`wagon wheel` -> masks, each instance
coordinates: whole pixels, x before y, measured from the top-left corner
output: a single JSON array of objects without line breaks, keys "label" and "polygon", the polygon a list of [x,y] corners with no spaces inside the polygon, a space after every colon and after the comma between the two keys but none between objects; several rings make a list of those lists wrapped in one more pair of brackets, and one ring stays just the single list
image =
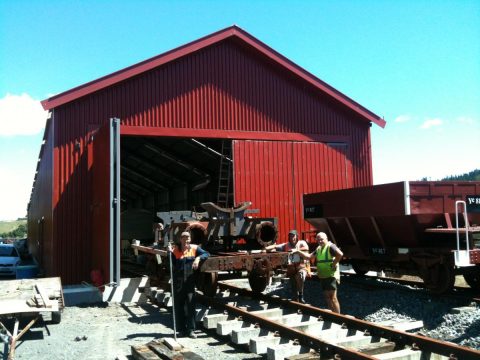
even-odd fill
[{"label": "wagon wheel", "polygon": [[248,276],[249,284],[253,293],[261,293],[266,288],[269,283],[270,279],[271,265],[268,259],[260,259],[255,261],[253,267]]},{"label": "wagon wheel", "polygon": [[215,296],[218,286],[218,273],[216,272],[200,272],[197,281],[197,286],[200,291],[206,296],[211,297]]},{"label": "wagon wheel", "polygon": [[476,271],[471,273],[463,274],[463,276],[468,285],[473,289],[478,290],[480,289],[480,267],[478,266],[476,266]]},{"label": "wagon wheel", "polygon": [[453,267],[447,263],[440,263],[435,265],[429,269],[428,278],[424,280],[426,286],[432,293],[437,294],[441,294],[450,291],[453,287],[455,280],[455,276],[453,271]]}]

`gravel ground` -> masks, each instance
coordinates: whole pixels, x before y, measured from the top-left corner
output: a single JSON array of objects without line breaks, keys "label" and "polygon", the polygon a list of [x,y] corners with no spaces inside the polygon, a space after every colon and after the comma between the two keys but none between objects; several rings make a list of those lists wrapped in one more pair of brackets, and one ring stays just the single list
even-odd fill
[{"label": "gravel ground", "polygon": [[[16,349],[15,359],[47,359],[51,360],[62,359],[115,359],[120,356],[131,358],[131,345],[142,345],[154,339],[166,337],[173,337],[171,311],[148,304],[106,304],[97,306],[81,307],[66,307],[62,314],[62,320],[60,324],[51,324],[49,315],[45,315],[45,321],[38,323],[21,338]],[[247,349],[243,350],[231,346],[228,341],[218,338],[212,338],[212,334],[207,334],[202,331],[197,331],[198,339],[178,338],[178,342],[185,347],[200,354],[206,359],[259,359],[258,355],[248,353]],[[13,323],[6,322],[8,328],[13,329]],[[1,359],[4,351],[0,351]]]},{"label": "gravel ground", "polygon": [[[39,323],[24,335],[16,350],[16,359],[114,359],[118,356],[130,356],[130,346],[144,344],[153,339],[172,336],[172,323],[170,311],[150,304],[108,304],[96,306],[84,307],[68,307],[64,309],[61,324],[51,324],[46,315],[46,321]],[[375,322],[393,319],[402,319],[423,320],[425,328],[420,331],[425,335],[480,349],[480,308],[474,307],[471,311],[455,315],[451,312],[454,307],[469,305],[451,299],[433,298],[423,290],[418,290],[413,293],[401,291],[404,286],[392,285],[388,288],[380,290],[372,286],[367,289],[352,285],[345,281],[340,285],[339,298],[343,313]],[[245,349],[234,348],[228,341],[199,330],[197,339],[179,338],[181,344],[200,354],[206,359],[259,359],[257,355],[251,354]],[[305,300],[315,306],[326,307],[318,282],[310,281],[306,283]],[[277,282],[268,287],[266,291],[285,297],[289,296],[288,283]]]}]

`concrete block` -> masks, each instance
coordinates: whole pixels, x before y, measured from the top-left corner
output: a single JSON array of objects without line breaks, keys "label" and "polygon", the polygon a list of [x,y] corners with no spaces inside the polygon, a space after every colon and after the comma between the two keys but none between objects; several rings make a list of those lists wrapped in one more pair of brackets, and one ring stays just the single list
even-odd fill
[{"label": "concrete block", "polygon": [[218,323],[223,321],[227,321],[228,317],[229,316],[222,313],[218,314],[210,314],[204,317],[203,320],[203,326],[207,329],[216,329]]},{"label": "concrete block", "polygon": [[[322,336],[323,331],[322,330],[323,326],[323,322],[315,320],[311,320],[309,321],[303,322],[296,325],[291,325],[290,328],[300,331],[305,332],[305,333],[317,336]],[[336,328],[332,330],[336,331]],[[326,330],[329,331],[331,330]]]},{"label": "concrete block", "polygon": [[271,308],[273,309],[268,309],[257,311],[253,311],[251,312],[255,314],[270,319],[279,319],[283,316],[283,310],[279,308]]},{"label": "concrete block", "polygon": [[65,306],[75,306],[83,304],[87,304],[102,303],[102,295],[98,288],[93,286],[83,285],[70,285],[68,286],[63,286],[63,291]]},{"label": "concrete block", "polygon": [[273,347],[279,344],[280,344],[281,338],[282,337],[272,336],[274,335],[269,335],[267,336],[262,336],[250,339],[249,346],[249,351],[256,354],[266,354],[269,347]]},{"label": "concrete block", "polygon": [[[327,330],[323,330],[319,332],[321,333],[316,333],[316,336],[317,336],[328,342],[332,342],[338,339],[345,338],[348,336],[353,336],[357,334],[355,330],[343,329],[340,327],[336,327]],[[306,332],[309,333],[313,335],[315,335],[315,333],[312,333],[309,331]]]},{"label": "concrete block", "polygon": [[387,320],[389,321],[385,321],[378,323],[381,325],[390,327],[397,330],[406,331],[413,331],[421,329],[424,326],[423,321],[419,320],[420,321],[409,320],[403,321]]},{"label": "concrete block", "polygon": [[331,342],[333,343],[344,347],[357,348],[366,345],[370,344],[372,340],[372,336],[366,336],[362,334],[356,334],[358,335],[349,336],[336,339]]},{"label": "concrete block", "polygon": [[234,329],[235,330],[236,330],[241,328],[250,326],[251,325],[243,321],[235,320],[228,320],[224,321],[221,321],[217,323],[217,328],[216,333],[219,335],[223,336],[230,335]]},{"label": "concrete block", "polygon": [[[140,278],[122,278],[117,286],[105,286],[105,289],[103,293],[103,301],[109,302],[120,303],[143,303],[147,302],[147,296],[144,294],[143,289],[147,286],[149,286],[149,278],[145,276]],[[142,287],[142,291],[138,290]]]},{"label": "concrete block", "polygon": [[261,332],[260,328],[253,325],[251,325],[251,326],[234,330],[232,330],[231,337],[232,341],[236,344],[248,344],[251,338],[259,336]]},{"label": "concrete block", "polygon": [[374,357],[381,360],[420,360],[422,355],[421,351],[418,351],[410,349],[402,349],[404,350],[400,350],[382,354],[375,355]]},{"label": "concrete block", "polygon": [[308,352],[310,349],[300,345],[294,345],[292,342],[287,344],[281,344],[274,347],[269,347],[267,350],[267,360],[283,360],[287,357],[294,355],[297,355],[303,353]]},{"label": "concrete block", "polygon": [[299,314],[293,313],[295,314],[288,314],[283,316],[277,321],[282,324],[291,326],[296,325],[302,322],[309,321],[313,319],[317,320],[307,315]]},{"label": "concrete block", "polygon": [[472,306],[464,306],[462,307],[452,308],[451,311],[451,313],[456,314],[465,313],[473,311],[477,310],[476,309],[476,307]]}]

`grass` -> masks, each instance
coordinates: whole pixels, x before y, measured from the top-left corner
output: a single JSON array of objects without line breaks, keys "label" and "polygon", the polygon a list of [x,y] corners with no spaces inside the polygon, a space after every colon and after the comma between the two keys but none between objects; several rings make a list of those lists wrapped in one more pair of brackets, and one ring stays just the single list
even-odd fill
[{"label": "grass", "polygon": [[16,220],[14,221],[0,221],[0,234],[3,233],[9,232],[15,230],[18,226],[22,224],[26,225],[27,221],[25,220]]}]

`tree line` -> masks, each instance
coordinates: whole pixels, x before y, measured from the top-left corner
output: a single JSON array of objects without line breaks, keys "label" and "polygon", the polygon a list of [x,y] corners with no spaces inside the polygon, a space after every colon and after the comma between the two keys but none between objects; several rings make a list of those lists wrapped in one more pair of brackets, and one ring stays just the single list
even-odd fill
[{"label": "tree line", "polygon": [[461,175],[454,175],[448,176],[442,179],[442,181],[480,181],[480,169],[476,169],[474,170],[469,172]]},{"label": "tree line", "polygon": [[[464,174],[458,175],[451,175],[441,179],[440,181],[480,181],[480,169],[476,169],[474,170]],[[421,181],[429,181],[432,179],[428,177],[424,177],[419,180]]]},{"label": "tree line", "polygon": [[27,233],[27,225],[25,224],[20,224],[18,227],[13,230],[8,232],[0,233],[0,237],[5,238],[21,238],[26,237]]}]

